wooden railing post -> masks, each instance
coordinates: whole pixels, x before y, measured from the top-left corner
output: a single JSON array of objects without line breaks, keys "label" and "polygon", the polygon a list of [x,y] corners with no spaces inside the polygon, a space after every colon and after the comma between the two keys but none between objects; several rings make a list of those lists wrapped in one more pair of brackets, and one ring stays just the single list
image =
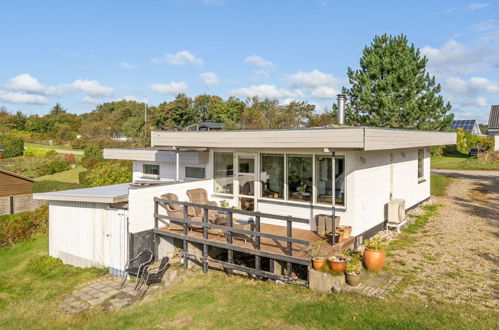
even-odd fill
[{"label": "wooden railing post", "polygon": [[[291,220],[287,220],[287,237],[291,238],[292,236],[292,222]],[[287,254],[288,256],[292,256],[292,242],[288,241],[287,244]],[[288,277],[291,277],[292,271],[292,266],[291,262],[288,261],[287,264],[287,273]]]},{"label": "wooden railing post", "polygon": [[[255,232],[259,234],[261,229],[260,226],[260,216],[256,216],[255,219]],[[255,266],[256,270],[260,270],[261,264],[261,257],[258,255],[256,255],[255,258]],[[255,237],[255,248],[256,250],[260,250],[260,236],[258,235],[256,236]]]},{"label": "wooden railing post", "polygon": [[[229,228],[228,232],[227,233],[227,243],[229,244],[233,244],[233,237],[232,233],[233,223],[233,215],[232,211],[228,211],[227,216],[227,224]],[[233,251],[232,249],[228,249],[228,263],[231,264],[233,263]],[[232,272],[230,269],[227,269],[227,274],[231,276]]]},{"label": "wooden railing post", "polygon": [[159,211],[158,205],[158,201],[156,200],[154,200],[154,219],[155,227],[153,228],[158,229],[159,229],[158,216],[157,217],[158,213],[158,209]]},{"label": "wooden railing post", "polygon": [[[206,273],[208,272],[208,265],[206,259],[207,261],[208,255],[208,247],[206,243],[207,242],[203,243],[203,258],[202,262],[203,272]],[[206,224],[208,223],[208,209],[204,208],[203,209],[203,223]],[[203,237],[206,241],[208,238],[208,228],[205,226],[203,226]]]},{"label": "wooden railing post", "polygon": [[[188,267],[188,243],[184,238],[183,242],[184,262],[184,268],[187,269]],[[183,207],[183,215],[184,221],[188,221],[188,207],[189,206],[185,205]],[[189,231],[188,224],[186,223],[183,224],[184,230],[184,235],[187,236],[188,236],[188,229]]]}]

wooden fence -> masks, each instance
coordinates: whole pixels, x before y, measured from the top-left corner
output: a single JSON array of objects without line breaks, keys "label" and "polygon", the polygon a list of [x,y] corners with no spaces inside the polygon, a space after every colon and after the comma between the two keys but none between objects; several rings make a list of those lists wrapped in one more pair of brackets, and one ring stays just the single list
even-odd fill
[{"label": "wooden fence", "polygon": [[26,211],[31,211],[36,209],[42,206],[47,204],[47,201],[41,200],[35,200],[32,198],[32,194],[28,194],[24,195],[16,195],[6,196],[0,197],[0,215],[13,214]]}]

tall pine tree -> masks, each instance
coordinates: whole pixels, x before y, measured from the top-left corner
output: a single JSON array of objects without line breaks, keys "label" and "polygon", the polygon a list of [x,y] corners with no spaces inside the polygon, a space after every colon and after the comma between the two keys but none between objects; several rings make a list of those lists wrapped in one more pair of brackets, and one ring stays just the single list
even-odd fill
[{"label": "tall pine tree", "polygon": [[454,115],[449,113],[451,107],[450,103],[445,103],[442,96],[440,96],[441,86],[435,82],[435,78],[426,71],[427,57],[421,57],[419,50],[415,48],[413,44],[409,45],[405,35],[393,36],[386,35],[376,36],[371,45],[364,48],[359,70],[347,69],[351,88],[343,88],[343,93],[347,95],[346,115],[348,124],[381,127],[401,128],[431,130],[448,130]]}]

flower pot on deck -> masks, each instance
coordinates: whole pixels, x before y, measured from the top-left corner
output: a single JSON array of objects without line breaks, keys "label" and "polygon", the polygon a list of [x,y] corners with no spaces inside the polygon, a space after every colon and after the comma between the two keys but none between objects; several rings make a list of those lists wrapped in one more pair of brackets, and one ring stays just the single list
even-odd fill
[{"label": "flower pot on deck", "polygon": [[359,285],[360,283],[361,277],[361,273],[357,271],[358,272],[346,272],[346,280],[349,285],[355,287]]},{"label": "flower pot on deck", "polygon": [[342,257],[329,257],[328,260],[329,268],[334,272],[344,272],[346,268],[347,261],[346,258]]},{"label": "flower pot on deck", "polygon": [[312,263],[314,270],[319,271],[324,266],[326,262],[325,258],[321,257],[315,257],[312,259]]},{"label": "flower pot on deck", "polygon": [[363,260],[365,265],[368,270],[375,270],[377,271],[381,270],[384,264],[385,258],[385,254],[384,250],[377,250],[369,249],[365,248],[363,256]]},{"label": "flower pot on deck", "polygon": [[352,227],[350,226],[339,226],[338,228],[343,231],[343,234],[342,239],[344,240],[350,238],[352,230]]}]

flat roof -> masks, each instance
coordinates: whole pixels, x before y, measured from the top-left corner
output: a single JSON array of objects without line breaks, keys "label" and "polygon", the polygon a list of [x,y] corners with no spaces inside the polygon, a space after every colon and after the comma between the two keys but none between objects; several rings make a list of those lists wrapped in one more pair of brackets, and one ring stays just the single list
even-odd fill
[{"label": "flat roof", "polygon": [[331,128],[276,129],[270,130],[240,130],[218,131],[184,131],[180,132],[164,131],[151,131],[151,147],[202,148],[253,148],[257,149],[272,148],[323,148],[369,150],[381,150],[456,144],[456,133],[445,132],[384,128],[360,127],[335,127]]},{"label": "flat roof", "polygon": [[51,192],[33,194],[33,199],[45,200],[66,201],[92,202],[101,203],[115,203],[128,201],[128,195],[129,183],[123,183],[125,184],[120,184],[97,187]]}]

